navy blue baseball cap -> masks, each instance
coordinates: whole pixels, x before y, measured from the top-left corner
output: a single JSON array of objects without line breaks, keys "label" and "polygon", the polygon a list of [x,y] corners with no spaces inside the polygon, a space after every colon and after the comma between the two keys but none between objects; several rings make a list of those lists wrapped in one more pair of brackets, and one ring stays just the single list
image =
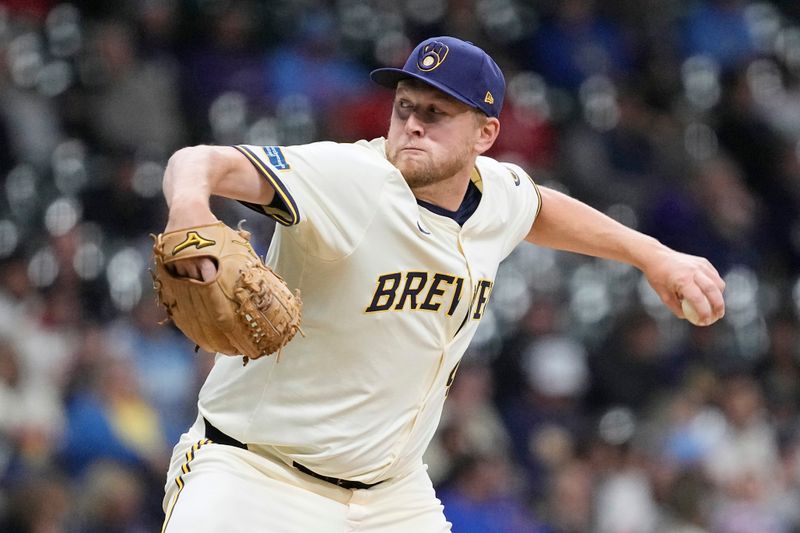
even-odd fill
[{"label": "navy blue baseball cap", "polygon": [[428,38],[418,45],[410,55],[402,69],[398,68],[382,68],[372,71],[370,75],[371,79],[382,86],[394,88],[400,80],[412,78],[420,80],[491,117],[498,117],[502,108],[505,89],[504,76],[495,62],[485,51],[469,42],[446,36]]}]

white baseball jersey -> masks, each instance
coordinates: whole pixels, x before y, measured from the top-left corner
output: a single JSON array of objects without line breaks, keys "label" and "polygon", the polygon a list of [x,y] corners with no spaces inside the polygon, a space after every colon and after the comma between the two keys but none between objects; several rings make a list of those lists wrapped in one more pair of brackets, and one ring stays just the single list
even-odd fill
[{"label": "white baseball jersey", "polygon": [[371,484],[407,472],[417,466],[438,424],[449,385],[484,312],[500,261],[527,235],[541,205],[537,188],[521,168],[479,156],[472,179],[483,193],[477,209],[461,227],[453,220],[420,206],[400,172],[386,160],[384,138],[348,144],[324,142],[288,147],[237,146],[274,188],[287,209],[262,208],[279,221],[266,261],[285,279],[291,289],[300,288],[304,305],[302,327],[306,337],[298,335],[284,348],[279,362],[274,356],[255,360],[243,367],[241,358],[219,356],[199,395],[199,412],[225,433],[243,442],[270,445],[290,464],[295,461],[320,474]]}]

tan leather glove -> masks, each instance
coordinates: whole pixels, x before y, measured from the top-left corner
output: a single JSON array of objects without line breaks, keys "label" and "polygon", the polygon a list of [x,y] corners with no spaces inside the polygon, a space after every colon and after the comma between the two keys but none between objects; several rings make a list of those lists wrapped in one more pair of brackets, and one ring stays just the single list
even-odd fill
[{"label": "tan leather glove", "polygon": [[[244,362],[277,352],[292,339],[300,327],[302,305],[299,289],[294,295],[282,279],[256,255],[250,244],[250,233],[241,229],[235,230],[219,222],[214,224],[192,227],[154,236],[155,242],[153,248],[155,267],[153,278],[158,300],[166,309],[169,316],[180,330],[199,347],[210,352],[244,356]],[[201,256],[211,258],[217,269],[217,277],[209,282],[175,275],[170,265],[173,261]]]}]

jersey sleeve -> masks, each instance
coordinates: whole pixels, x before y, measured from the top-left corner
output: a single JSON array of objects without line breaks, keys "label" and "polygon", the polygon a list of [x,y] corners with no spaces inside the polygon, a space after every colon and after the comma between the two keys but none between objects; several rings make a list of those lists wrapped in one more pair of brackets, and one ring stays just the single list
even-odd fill
[{"label": "jersey sleeve", "polygon": [[327,260],[335,260],[351,252],[363,236],[379,205],[378,201],[385,179],[385,159],[378,157],[375,152],[362,146],[329,142],[321,142],[304,145],[282,147],[271,146],[238,145],[234,147],[246,157],[275,190],[275,200],[268,205],[260,206],[244,204],[273,218],[297,238],[308,253]]},{"label": "jersey sleeve", "polygon": [[512,186],[508,185],[509,219],[509,229],[503,251],[503,257],[508,256],[513,250],[529,233],[541,209],[541,193],[532,178],[520,166],[510,163],[501,163],[510,174]]}]

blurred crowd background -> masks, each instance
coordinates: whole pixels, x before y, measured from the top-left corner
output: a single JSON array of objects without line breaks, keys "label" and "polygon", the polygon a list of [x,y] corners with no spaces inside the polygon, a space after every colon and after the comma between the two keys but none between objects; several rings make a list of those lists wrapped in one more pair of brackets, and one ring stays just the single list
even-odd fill
[{"label": "blurred crowd background", "polygon": [[[172,445],[196,416],[195,395],[213,361],[167,324],[154,302],[149,272],[151,238],[167,221],[159,186],[166,161],[177,148],[193,144],[295,144],[327,138],[346,142],[385,134],[392,94],[367,80],[371,67],[401,64],[418,40],[443,33],[469,39],[492,53],[509,83],[500,139],[490,155],[521,164],[539,183],[563,190],[679,250],[709,257],[728,283],[726,318],[709,328],[694,328],[670,315],[636,269],[523,245],[502,265],[487,314],[454,382],[441,424],[426,458],[455,533],[787,533],[800,531],[800,3],[796,1],[680,0],[143,0],[99,1],[4,0],[0,2],[0,532],[134,532],[159,530],[167,461]],[[214,201],[213,208],[230,224],[246,217],[260,253],[267,249],[274,224],[231,201]]]}]

